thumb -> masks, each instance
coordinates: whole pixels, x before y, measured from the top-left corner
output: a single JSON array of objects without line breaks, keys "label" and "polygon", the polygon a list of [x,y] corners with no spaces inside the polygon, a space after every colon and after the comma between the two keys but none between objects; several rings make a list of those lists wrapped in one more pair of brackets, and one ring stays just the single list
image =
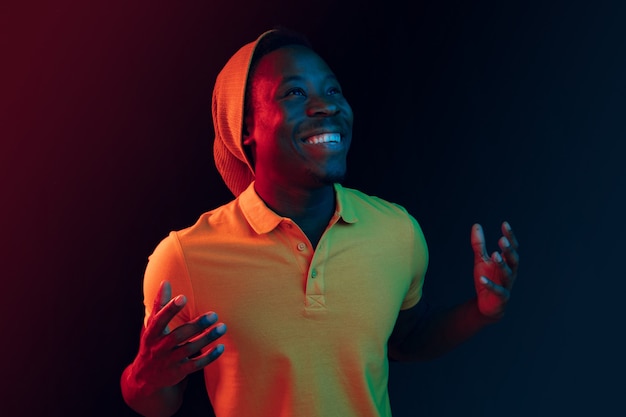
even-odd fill
[{"label": "thumb", "polygon": [[170,301],[171,297],[171,284],[166,279],[160,283],[159,289],[155,298],[153,313],[154,314],[158,313]]}]

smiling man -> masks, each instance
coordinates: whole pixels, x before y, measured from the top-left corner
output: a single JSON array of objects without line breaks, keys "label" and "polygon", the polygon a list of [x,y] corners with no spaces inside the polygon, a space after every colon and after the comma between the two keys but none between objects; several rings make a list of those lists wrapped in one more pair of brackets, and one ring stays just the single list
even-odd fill
[{"label": "smiling man", "polygon": [[475,255],[474,280],[478,296],[453,309],[433,315],[421,297],[428,260],[427,244],[417,221],[401,206],[340,185],[346,172],[346,158],[352,138],[353,113],[333,72],[302,36],[283,30],[270,30],[234,54],[217,77],[213,95],[214,153],[216,166],[236,199],[201,216],[194,226],[167,235],[151,255],[144,278],[145,325],[136,358],[125,370],[120,381],[126,404],[144,416],[171,416],[180,407],[188,374],[203,369],[208,394],[217,417],[385,417],[392,416],[387,388],[389,359],[410,361],[432,358],[458,345],[488,324],[500,320],[509,297],[518,266],[517,243],[508,223],[503,223],[499,251],[488,257],[481,226],[472,226],[471,239]]},{"label": "smiling man", "polygon": [[267,206],[282,216],[290,218],[301,228],[314,249],[335,210],[335,194],[333,184],[341,182],[346,172],[346,159],[351,140],[353,116],[351,108],[342,93],[338,80],[324,61],[308,47],[299,45],[289,45],[270,52],[257,62],[248,89],[249,110],[244,119],[243,144],[249,148],[256,180],[254,189]]}]

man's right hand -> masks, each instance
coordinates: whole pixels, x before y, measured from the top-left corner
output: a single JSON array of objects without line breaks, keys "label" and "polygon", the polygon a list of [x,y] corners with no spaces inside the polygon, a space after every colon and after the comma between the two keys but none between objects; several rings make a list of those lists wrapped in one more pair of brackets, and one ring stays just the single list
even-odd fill
[{"label": "man's right hand", "polygon": [[135,385],[135,389],[144,395],[149,396],[162,389],[175,386],[184,380],[186,376],[205,367],[219,357],[225,348],[222,344],[218,344],[200,354],[202,349],[214,342],[226,332],[226,327],[223,323],[215,324],[218,318],[216,313],[210,312],[201,316],[170,331],[169,323],[183,308],[187,301],[185,295],[179,295],[171,299],[171,287],[169,281],[163,281],[160,286],[154,304],[153,312],[141,334],[139,352],[131,366],[128,383]]}]

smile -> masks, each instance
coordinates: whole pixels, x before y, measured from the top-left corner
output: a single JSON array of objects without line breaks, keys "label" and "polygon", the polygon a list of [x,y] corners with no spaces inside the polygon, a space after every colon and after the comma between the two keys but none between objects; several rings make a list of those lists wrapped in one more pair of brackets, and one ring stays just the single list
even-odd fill
[{"label": "smile", "polygon": [[304,139],[304,143],[310,144],[314,144],[341,143],[341,135],[338,133],[325,133],[323,134],[315,135],[308,138]]}]

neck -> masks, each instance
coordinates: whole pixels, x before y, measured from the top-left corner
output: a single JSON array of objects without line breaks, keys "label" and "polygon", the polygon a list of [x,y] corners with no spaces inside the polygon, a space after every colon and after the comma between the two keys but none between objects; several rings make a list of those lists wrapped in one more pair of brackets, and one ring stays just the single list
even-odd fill
[{"label": "neck", "polygon": [[255,190],[268,207],[281,216],[290,218],[301,228],[315,247],[335,211],[335,194],[333,185],[325,185],[315,189],[287,188],[279,186],[266,184],[257,180],[255,184]]}]

